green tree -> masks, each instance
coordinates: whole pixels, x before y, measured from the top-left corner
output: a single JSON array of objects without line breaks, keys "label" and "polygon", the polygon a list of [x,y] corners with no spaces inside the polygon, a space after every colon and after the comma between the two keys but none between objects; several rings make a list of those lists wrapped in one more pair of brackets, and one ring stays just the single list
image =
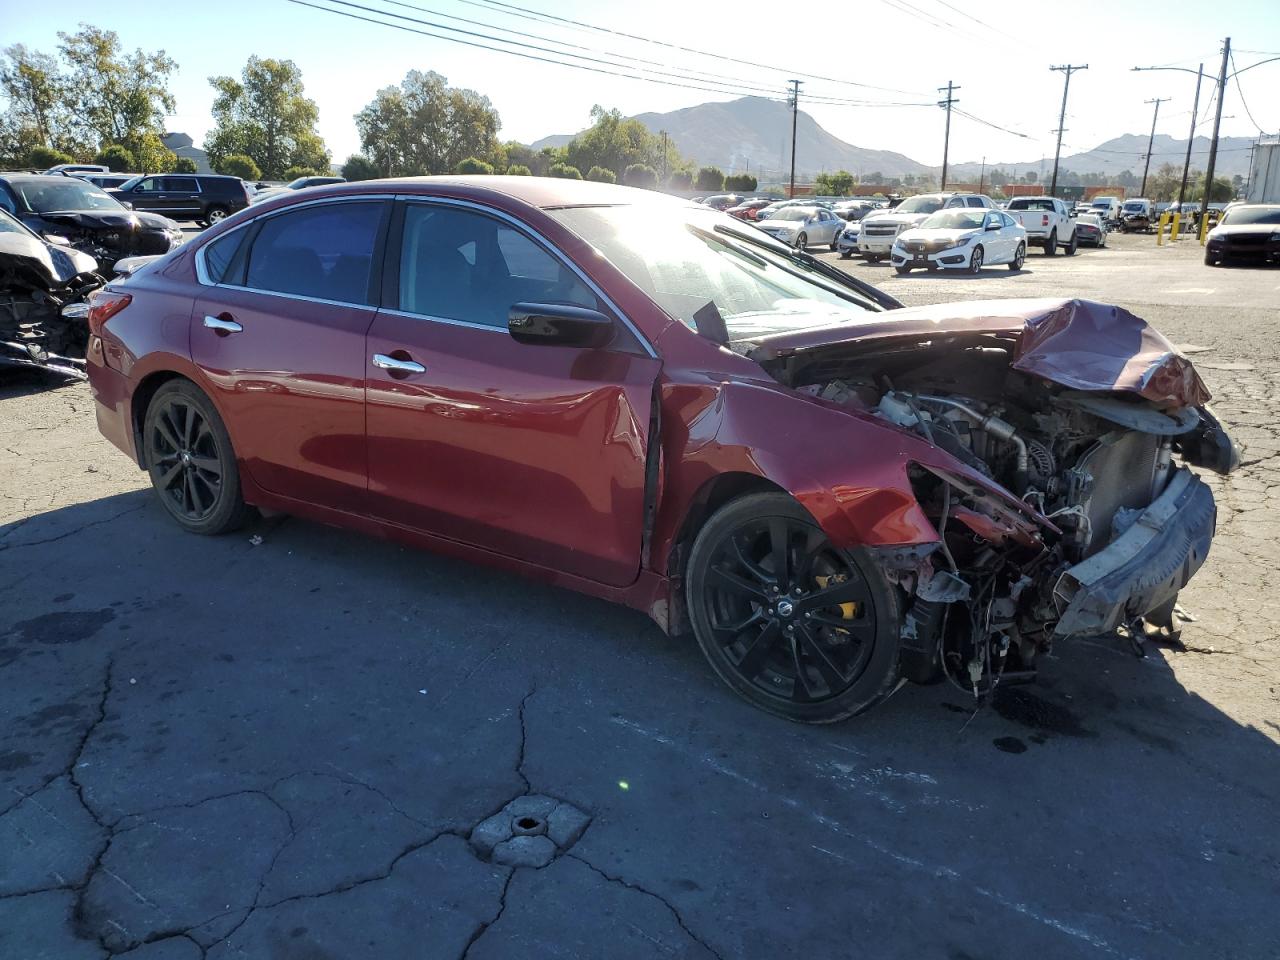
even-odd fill
[{"label": "green tree", "polygon": [[[1215,176],[1209,198],[1210,202],[1224,202],[1229,201],[1234,197],[1235,192],[1229,179]],[[1203,199],[1205,191],[1205,185],[1202,172],[1200,176],[1196,181],[1193,189],[1189,184],[1188,192],[1190,199],[1199,202]]]},{"label": "green tree", "polygon": [[315,128],[318,117],[316,103],[305,96],[301,71],[291,60],[265,59],[251,55],[238,79],[227,76],[209,78],[216,94],[212,110],[214,126],[205,140],[205,148],[215,169],[223,158],[233,155],[245,155],[252,158],[268,179],[281,178],[290,167],[328,170],[330,156]]},{"label": "green tree", "polygon": [[680,192],[687,192],[692,189],[693,179],[693,175],[691,171],[686,169],[679,169],[672,172],[668,178],[667,183],[667,187],[672,190]]},{"label": "green tree", "polygon": [[351,182],[374,179],[381,176],[379,169],[369,158],[359,154],[352,154],[341,168],[341,176]]},{"label": "green tree", "polygon": [[522,165],[531,169],[535,166],[538,152],[525,145],[513,140],[503,143],[502,147],[505,157],[507,167]]},{"label": "green tree", "polygon": [[329,175],[328,171],[301,165],[294,165],[285,170],[282,177],[286,182],[305,177],[325,176]]},{"label": "green tree", "polygon": [[582,179],[581,173],[576,167],[562,163],[556,163],[551,166],[548,172],[550,177],[578,180]]},{"label": "green tree", "polygon": [[625,169],[623,175],[623,182],[629,186],[646,189],[656,189],[658,185],[658,175],[656,170],[646,164],[637,163],[628,165]]},{"label": "green tree", "polygon": [[695,188],[700,191],[717,192],[724,189],[724,173],[716,166],[703,166],[698,169],[694,182]]},{"label": "green tree", "polygon": [[113,172],[133,171],[136,165],[136,160],[131,152],[119,144],[113,144],[102,149],[94,158],[94,163],[105,165]]},{"label": "green tree", "polygon": [[221,174],[238,177],[243,180],[250,181],[257,181],[262,179],[262,171],[251,157],[241,154],[234,154],[222,158],[216,163],[212,164],[214,170]]},{"label": "green tree", "polygon": [[119,144],[132,152],[141,165],[143,152],[156,157],[155,148],[144,141],[148,135],[157,137],[162,131],[165,116],[174,112],[175,101],[168,88],[170,76],[177,70],[177,63],[162,50],[150,53],[137,49],[131,54],[123,53],[118,34],[82,23],[76,34],[59,33],[61,54],[68,67],[64,82],[74,114],[82,128],[81,140],[103,144]]},{"label": "green tree", "polygon": [[522,164],[513,164],[507,168],[506,174],[509,176],[531,176],[532,172],[529,166]]},{"label": "green tree", "polygon": [[79,126],[69,99],[66,79],[56,58],[18,44],[0,50],[0,98],[6,106],[0,117],[0,160],[13,164],[21,163],[33,148],[44,146],[71,153],[87,152],[79,134]]},{"label": "green tree", "polygon": [[832,173],[821,173],[815,178],[814,187],[814,193],[823,196],[833,196],[842,197],[851,194],[856,181],[852,173],[843,170]]},{"label": "green tree", "polygon": [[590,181],[609,183],[617,183],[617,177],[613,170],[603,167],[597,165],[590,168],[585,178]]},{"label": "green tree", "polygon": [[473,174],[492,175],[494,172],[494,165],[474,157],[468,157],[458,163],[454,171],[459,174]]},{"label": "green tree", "polygon": [[732,191],[746,193],[753,192],[757,189],[758,183],[756,176],[744,173],[740,174],[729,175],[725,179],[725,188]]},{"label": "green tree", "polygon": [[[1139,185],[1139,181],[1132,171],[1125,169],[1114,178],[1117,185],[1125,188],[1126,190],[1135,188]],[[1033,178],[1027,182],[1035,182]]]},{"label": "green tree", "polygon": [[193,174],[198,172],[198,167],[194,160],[189,157],[179,156],[176,160],[173,169],[174,173],[186,173]]},{"label": "green tree", "polygon": [[67,153],[46,146],[37,146],[30,151],[27,158],[27,165],[34,168],[45,169],[61,164],[74,162],[74,157]]},{"label": "green tree", "polygon": [[158,134],[150,131],[135,137],[130,148],[136,162],[135,170],[139,172],[156,173],[172,172],[175,167],[178,159],[175,153],[166,147]]},{"label": "green tree", "polygon": [[565,148],[565,162],[582,169],[599,166],[613,171],[616,176],[625,181],[625,168],[637,164],[666,169],[679,165],[681,159],[670,140],[664,141],[638,120],[623,118],[620,111],[596,105],[591,110],[592,127],[577,135]]},{"label": "green tree", "polygon": [[448,87],[446,78],[435,72],[409,71],[399,86],[388,87],[378,91],[373,100],[354,116],[363,151],[388,177],[451,173],[463,159],[471,157],[490,163],[501,158],[502,148],[496,135],[501,120],[487,98],[469,89]]}]

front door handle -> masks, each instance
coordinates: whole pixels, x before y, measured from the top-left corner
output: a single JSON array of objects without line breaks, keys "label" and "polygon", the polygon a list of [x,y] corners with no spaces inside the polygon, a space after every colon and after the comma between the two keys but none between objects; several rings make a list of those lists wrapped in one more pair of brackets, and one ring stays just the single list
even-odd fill
[{"label": "front door handle", "polygon": [[211,329],[222,335],[241,332],[243,328],[240,324],[232,320],[206,315],[203,319],[203,325],[207,328]]},{"label": "front door handle", "polygon": [[417,374],[424,373],[426,368],[422,364],[409,360],[403,360],[382,354],[373,354],[372,361],[375,366],[381,369],[402,373],[413,373]]}]

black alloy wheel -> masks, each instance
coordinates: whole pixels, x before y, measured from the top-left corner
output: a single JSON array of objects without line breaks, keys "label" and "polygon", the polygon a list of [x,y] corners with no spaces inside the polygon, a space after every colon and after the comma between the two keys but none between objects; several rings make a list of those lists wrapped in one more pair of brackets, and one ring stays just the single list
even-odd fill
[{"label": "black alloy wheel", "polygon": [[802,231],[797,235],[795,249],[802,252],[807,249],[808,241],[807,234]]},{"label": "black alloy wheel", "polygon": [[865,555],[835,548],[805,510],[786,494],[764,493],[737,499],[719,510],[701,530],[691,553],[687,573],[688,604],[698,642],[717,674],[739,694],[758,707],[795,721],[814,723],[835,722],[864,711],[887,696],[898,676],[897,601],[893,589]]},{"label": "black alloy wheel", "polygon": [[153,488],[168,513],[187,531],[204,534],[217,534],[230,531],[242,525],[250,510],[243,501],[237,465],[228,434],[212,403],[194,384],[184,380],[172,380],[158,390],[147,408],[144,425],[144,450]]}]

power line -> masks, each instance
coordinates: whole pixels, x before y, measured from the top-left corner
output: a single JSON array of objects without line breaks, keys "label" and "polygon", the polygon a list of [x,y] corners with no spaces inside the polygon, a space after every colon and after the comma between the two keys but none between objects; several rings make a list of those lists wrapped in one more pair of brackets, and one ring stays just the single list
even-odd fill
[{"label": "power line", "polygon": [[1238,75],[1234,59],[1234,51],[1230,56],[1231,67],[1239,95],[1246,114],[1260,134],[1266,133],[1262,126],[1255,120],[1245,100],[1242,87]]},{"label": "power line", "polygon": [[469,5],[478,5],[510,11],[515,15],[533,16],[544,21],[551,21],[654,45],[737,64],[831,82],[887,92],[925,96],[921,91],[906,90],[879,86],[795,70],[757,62],[689,47],[552,14],[517,5],[494,0],[458,0]]},{"label": "power line", "polygon": [[957,115],[986,126],[1020,138],[1034,141],[1036,138],[1019,131],[1004,127],[962,110],[957,107],[954,111]]},{"label": "power line", "polygon": [[1019,39],[1005,31],[986,22],[943,0],[934,0],[940,5],[994,32],[1002,35],[1010,39]]}]

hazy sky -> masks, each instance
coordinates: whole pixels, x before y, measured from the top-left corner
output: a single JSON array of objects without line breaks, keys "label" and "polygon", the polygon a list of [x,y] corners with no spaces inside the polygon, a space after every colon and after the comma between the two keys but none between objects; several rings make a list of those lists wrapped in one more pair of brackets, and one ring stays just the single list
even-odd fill
[{"label": "hazy sky", "polygon": [[[1218,70],[1222,37],[1231,35],[1237,68],[1280,54],[1280,0],[1219,0],[1212,2],[1125,0],[975,4],[961,0],[847,0],[798,4],[657,0],[625,4],[562,0],[511,0],[522,8],[649,38],[647,42],[517,13],[495,0],[348,0],[353,4],[604,61],[591,67],[712,89],[690,89],[549,65],[343,17],[281,0],[210,0],[182,5],[143,0],[69,0],[40,4],[4,0],[0,44],[20,42],[52,53],[58,33],[83,21],[118,31],[126,48],[165,49],[181,66],[173,84],[178,109],[167,125],[201,142],[209,125],[210,75],[237,74],[250,54],[295,60],[320,111],[320,131],[338,161],[359,147],[352,117],[381,87],[398,82],[409,69],[434,70],[489,97],[502,118],[501,136],[527,142],[550,133],[574,132],[584,126],[595,102],[630,113],[668,110],[752,92],[784,98],[787,80],[803,70],[802,106],[832,133],[859,146],[896,150],[928,164],[941,163],[943,114],[936,106],[868,106],[834,100],[931,104],[949,79],[961,86],[957,108],[1026,136],[1002,132],[957,115],[953,120],[951,160],[1032,160],[1051,150],[1062,92],[1062,75],[1048,70],[1052,63],[1090,64],[1071,81],[1064,155],[1124,133],[1150,130],[1152,97],[1172,97],[1160,110],[1158,132],[1186,137],[1195,82],[1193,72],[1131,73],[1133,65],[1167,65]],[[1228,87],[1222,132],[1243,137],[1280,130],[1280,61],[1247,72]],[[307,0],[364,17],[368,11],[329,0]],[[668,43],[752,63],[683,52]],[[444,34],[444,30],[400,20],[404,26]],[[491,46],[503,46],[481,38],[447,34]],[[481,26],[444,18],[445,14],[486,24]],[[1207,83],[1201,101],[1202,112],[1213,88]]]}]

